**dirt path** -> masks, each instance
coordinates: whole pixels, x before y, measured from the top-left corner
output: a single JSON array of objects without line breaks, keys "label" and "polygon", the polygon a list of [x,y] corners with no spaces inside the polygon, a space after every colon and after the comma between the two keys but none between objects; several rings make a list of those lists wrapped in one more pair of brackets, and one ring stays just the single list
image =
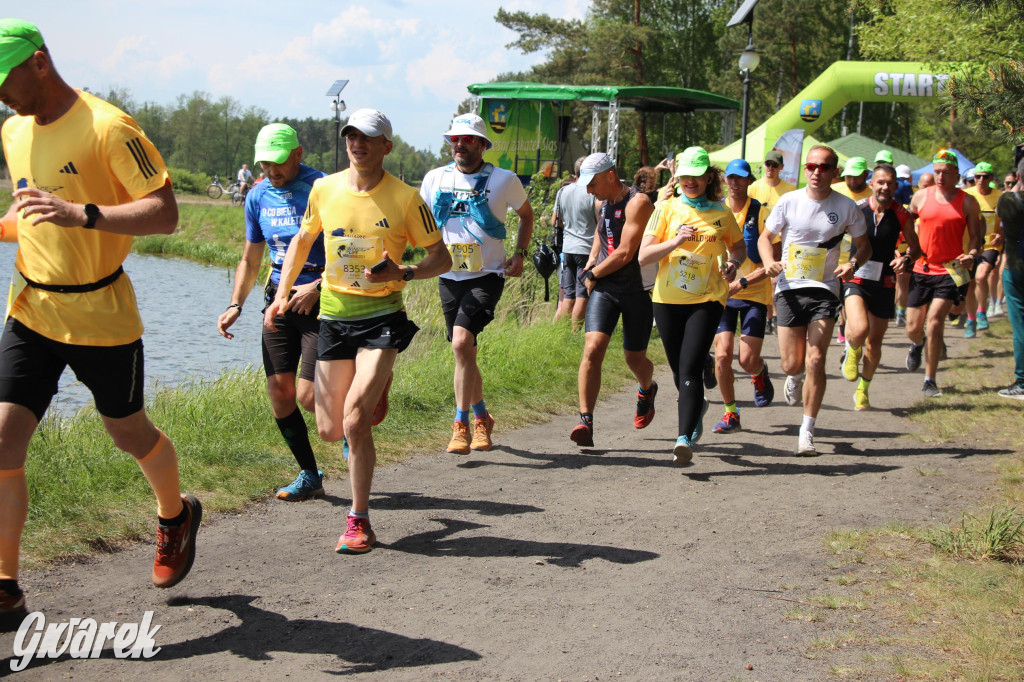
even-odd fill
[{"label": "dirt path", "polygon": [[[624,391],[599,404],[595,448],[581,454],[567,438],[574,416],[496,437],[496,450],[463,457],[433,451],[378,471],[371,509],[380,545],[366,556],[340,556],[332,553],[348,504],[347,480],[331,480],[327,500],[293,504],[270,501],[236,516],[216,516],[203,528],[192,576],[167,595],[149,585],[150,545],[22,577],[31,605],[53,621],[90,617],[100,621],[137,621],[151,609],[161,651],[148,663],[113,659],[38,661],[21,678],[280,679],[288,675],[302,679],[359,673],[384,679],[538,679],[821,680],[830,674],[830,659],[805,656],[822,625],[786,619],[790,596],[828,592],[830,571],[822,537],[830,529],[878,526],[890,520],[929,521],[965,507],[990,478],[977,473],[998,450],[971,442],[933,447],[902,434],[914,427],[900,412],[920,399],[921,376],[898,371],[906,354],[902,331],[892,329],[872,395],[875,411],[852,412],[852,386],[838,376],[839,349],[829,351],[830,382],[817,430],[819,459],[794,457],[800,407],[786,407],[779,379],[775,406],[756,410],[747,381],[736,384],[745,431],[725,436],[709,433],[722,408],[716,390],[694,467],[673,469],[668,454],[676,436],[675,396],[668,373],[662,372],[658,417],[644,432],[631,428],[635,393]],[[770,369],[779,376],[775,336],[766,342]],[[950,331],[950,356],[967,349],[958,332]],[[10,656],[15,635],[0,636],[0,651]],[[941,469],[944,476],[921,476],[921,469]]]}]

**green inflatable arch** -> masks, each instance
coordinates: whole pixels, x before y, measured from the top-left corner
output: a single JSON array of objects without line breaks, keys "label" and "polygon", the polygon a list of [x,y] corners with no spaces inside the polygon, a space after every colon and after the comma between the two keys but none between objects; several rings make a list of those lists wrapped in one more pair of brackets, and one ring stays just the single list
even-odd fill
[{"label": "green inflatable arch", "polygon": [[[943,93],[950,74],[966,66],[965,64],[946,64],[944,69],[936,69],[934,65],[915,62],[863,62],[844,61],[834,63],[770,118],[747,135],[746,159],[753,165],[762,162],[766,153],[774,148],[777,141],[789,130],[803,130],[805,139],[850,102],[919,102],[935,98]],[[712,158],[715,163],[725,163],[740,156],[741,139],[713,153]]]}]

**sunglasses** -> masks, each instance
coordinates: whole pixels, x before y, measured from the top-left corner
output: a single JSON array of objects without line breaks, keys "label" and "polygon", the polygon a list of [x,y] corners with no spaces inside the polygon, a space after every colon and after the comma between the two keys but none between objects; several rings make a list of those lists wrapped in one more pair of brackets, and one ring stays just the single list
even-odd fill
[{"label": "sunglasses", "polygon": [[764,162],[764,166],[765,166],[769,168],[779,168],[780,164],[773,162]]},{"label": "sunglasses", "polygon": [[813,173],[817,171],[824,173],[835,169],[837,167],[833,164],[821,163],[805,163],[805,170],[810,173]]},{"label": "sunglasses", "polygon": [[978,179],[985,180],[991,179],[993,176],[990,174],[975,174],[974,178]]},{"label": "sunglasses", "polygon": [[1016,184],[1016,182],[1014,181],[1004,181],[1004,186],[1006,187],[1010,187]]},{"label": "sunglasses", "polygon": [[477,139],[477,136],[469,135],[450,135],[449,138],[451,144],[468,144]]}]

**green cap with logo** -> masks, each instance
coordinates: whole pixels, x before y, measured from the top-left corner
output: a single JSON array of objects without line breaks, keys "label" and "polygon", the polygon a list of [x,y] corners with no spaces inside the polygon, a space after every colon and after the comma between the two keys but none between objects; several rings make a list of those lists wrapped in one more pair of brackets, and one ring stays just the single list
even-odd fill
[{"label": "green cap with logo", "polygon": [[935,154],[932,161],[933,165],[939,163],[958,167],[958,159],[957,155],[954,151],[943,148],[938,150]]},{"label": "green cap with logo", "polygon": [[676,162],[675,177],[686,176],[703,176],[708,170],[710,166],[710,162],[708,152],[703,148],[698,146],[690,147],[679,153],[676,157]]},{"label": "green cap with logo", "polygon": [[858,176],[867,172],[867,163],[865,157],[849,157],[846,163],[842,176]]},{"label": "green cap with logo", "polygon": [[0,86],[5,81],[11,70],[18,66],[43,46],[44,42],[38,29],[34,24],[19,19],[9,18],[0,19]]},{"label": "green cap with logo", "polygon": [[891,151],[883,149],[879,151],[876,155],[874,159],[875,164],[882,163],[886,163],[891,165],[895,162]]},{"label": "green cap with logo", "polygon": [[255,161],[279,164],[287,160],[292,151],[300,146],[298,141],[297,132],[287,124],[274,123],[263,127],[259,133],[255,145]]}]

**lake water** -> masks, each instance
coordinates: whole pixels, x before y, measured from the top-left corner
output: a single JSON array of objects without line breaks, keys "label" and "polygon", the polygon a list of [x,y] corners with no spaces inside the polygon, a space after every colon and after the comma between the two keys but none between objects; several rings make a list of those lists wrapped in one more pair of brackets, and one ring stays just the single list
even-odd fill
[{"label": "lake water", "polygon": [[[204,265],[181,259],[134,254],[130,254],[123,265],[134,285],[145,330],[143,337],[147,394],[156,386],[173,387],[190,378],[213,379],[225,371],[251,365],[261,367],[262,292],[257,289],[250,293],[241,316],[231,330],[236,338],[228,340],[219,335],[216,325],[217,318],[230,302],[235,269]],[[50,407],[67,415],[92,402],[91,395],[68,368],[61,377],[59,393]],[[0,242],[0,281],[6,301],[6,287],[14,268],[16,244]]]}]

